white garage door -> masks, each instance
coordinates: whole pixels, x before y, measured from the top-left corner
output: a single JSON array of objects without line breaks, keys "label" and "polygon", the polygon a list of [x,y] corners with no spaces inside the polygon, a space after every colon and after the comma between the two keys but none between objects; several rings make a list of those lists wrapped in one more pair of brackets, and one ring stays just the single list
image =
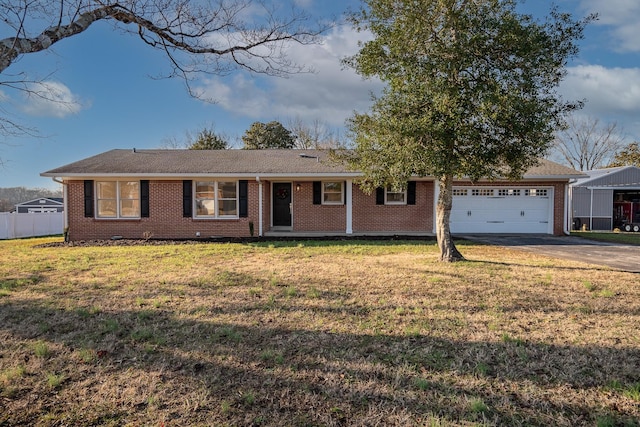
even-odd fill
[{"label": "white garage door", "polygon": [[545,187],[454,187],[450,226],[452,233],[534,233],[553,234],[553,188]]}]

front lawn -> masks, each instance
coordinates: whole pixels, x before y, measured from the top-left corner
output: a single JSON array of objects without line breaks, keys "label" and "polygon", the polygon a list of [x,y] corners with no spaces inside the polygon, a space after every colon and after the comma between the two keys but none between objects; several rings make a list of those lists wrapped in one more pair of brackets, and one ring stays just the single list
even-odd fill
[{"label": "front lawn", "polygon": [[570,235],[574,236],[592,240],[633,245],[640,245],[640,233],[614,232],[594,232],[572,231]]},{"label": "front lawn", "polygon": [[92,247],[40,247],[52,238],[0,242],[0,425],[299,426],[431,425],[588,426],[638,425],[640,410],[640,288],[634,274],[497,247],[458,243],[468,262],[440,264],[435,243],[423,241],[365,241],[225,243]]}]

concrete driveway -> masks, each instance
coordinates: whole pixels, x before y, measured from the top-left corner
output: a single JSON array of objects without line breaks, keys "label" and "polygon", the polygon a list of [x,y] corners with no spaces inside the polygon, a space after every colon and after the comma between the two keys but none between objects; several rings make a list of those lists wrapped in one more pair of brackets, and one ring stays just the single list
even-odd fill
[{"label": "concrete driveway", "polygon": [[512,248],[558,258],[584,262],[585,263],[606,266],[623,271],[640,273],[640,246],[627,245],[593,241],[577,237],[565,236],[533,235],[457,235],[456,237],[487,244]]}]

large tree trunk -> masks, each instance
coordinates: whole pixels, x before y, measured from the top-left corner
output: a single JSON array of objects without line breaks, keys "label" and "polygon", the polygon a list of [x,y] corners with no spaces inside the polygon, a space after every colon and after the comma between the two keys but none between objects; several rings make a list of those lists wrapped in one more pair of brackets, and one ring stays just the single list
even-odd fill
[{"label": "large tree trunk", "polygon": [[437,241],[440,251],[440,260],[444,262],[454,262],[464,260],[462,255],[457,249],[450,234],[450,216],[452,205],[452,191],[453,175],[445,175],[440,178],[438,182],[439,188],[439,194],[436,207],[436,231]]}]

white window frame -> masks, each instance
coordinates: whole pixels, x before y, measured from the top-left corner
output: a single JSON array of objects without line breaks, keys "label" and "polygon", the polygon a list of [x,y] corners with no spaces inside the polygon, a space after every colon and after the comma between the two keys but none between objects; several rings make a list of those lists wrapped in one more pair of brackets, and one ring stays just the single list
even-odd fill
[{"label": "white window frame", "polygon": [[471,189],[471,196],[474,197],[493,197],[494,195],[494,189],[492,188],[475,188]]},{"label": "white window frame", "polygon": [[521,195],[521,189],[517,188],[498,188],[498,196],[501,197],[517,197]]},{"label": "white window frame", "polygon": [[[194,180],[193,191],[193,217],[197,219],[235,219],[239,218],[239,181],[235,180]],[[214,204],[213,210],[214,214],[212,215],[198,215],[198,200],[213,200]],[[225,198],[220,196],[219,192],[221,183],[235,183],[235,198]],[[213,184],[213,198],[197,198],[198,191],[197,190],[200,183]],[[219,214],[221,202],[235,200],[235,215],[223,215]]]},{"label": "white window frame", "polygon": [[[141,197],[140,180],[101,180],[95,182],[95,217],[99,219],[141,219]],[[116,214],[113,216],[100,215],[100,201],[115,200],[115,206]],[[116,191],[115,198],[101,198],[100,189],[100,183],[114,183],[116,187]],[[123,198],[121,194],[121,184],[137,183],[137,198]],[[130,216],[126,216],[122,214],[123,209],[122,204],[123,201],[130,201],[137,202],[137,215]]]},{"label": "white window frame", "polygon": [[549,191],[548,193],[548,189],[544,188],[528,188],[526,189],[525,190],[525,196],[528,197],[548,197]]},{"label": "white window frame", "polygon": [[[385,189],[384,195],[384,199],[385,205],[406,205],[407,203],[407,191],[406,187],[403,191],[393,191],[393,190],[390,186],[386,186]],[[401,194],[403,195],[403,199],[404,200],[400,201],[389,200],[389,194]]]},{"label": "white window frame", "polygon": [[[344,195],[345,187],[343,181],[322,181],[322,205],[344,205]],[[324,195],[331,194],[338,194],[338,191],[326,191],[326,184],[340,184],[340,199],[337,201],[330,201],[326,200],[326,196]]]}]

